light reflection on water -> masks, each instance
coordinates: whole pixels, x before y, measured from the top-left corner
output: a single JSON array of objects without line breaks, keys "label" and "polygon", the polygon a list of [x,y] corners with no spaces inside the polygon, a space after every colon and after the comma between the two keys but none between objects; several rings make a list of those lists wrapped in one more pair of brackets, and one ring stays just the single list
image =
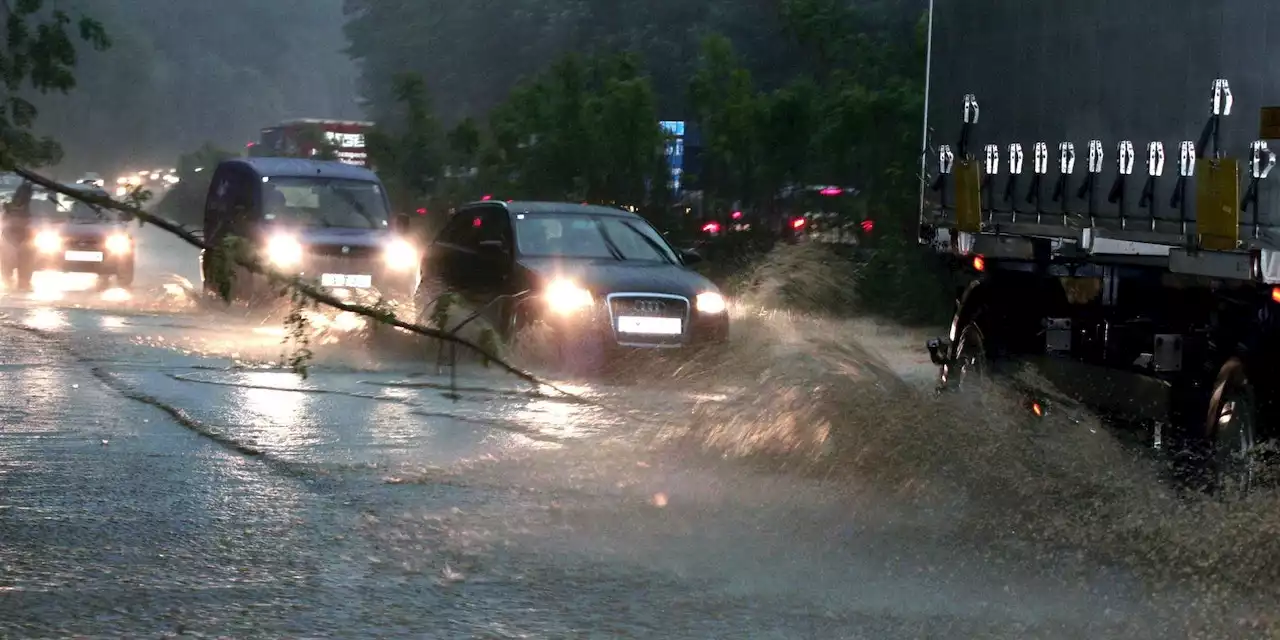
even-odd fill
[{"label": "light reflection on water", "polygon": [[39,330],[54,330],[66,327],[68,324],[68,319],[64,311],[50,308],[38,308],[31,311],[26,315],[23,322],[27,326]]},{"label": "light reflection on water", "polygon": [[[295,452],[319,444],[323,439],[316,423],[316,417],[311,410],[312,397],[308,394],[284,391],[278,389],[307,389],[306,383],[292,372],[272,371],[245,372],[235,380],[247,386],[237,390],[238,407],[235,418],[237,422],[251,429],[251,438],[256,445],[269,451],[278,453]],[[265,387],[275,387],[275,389],[253,388],[248,386]]]}]

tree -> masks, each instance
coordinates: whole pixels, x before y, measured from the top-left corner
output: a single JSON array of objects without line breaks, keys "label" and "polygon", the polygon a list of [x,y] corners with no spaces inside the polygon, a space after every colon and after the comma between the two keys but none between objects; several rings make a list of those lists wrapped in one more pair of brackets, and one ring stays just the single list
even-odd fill
[{"label": "tree", "polygon": [[663,201],[667,179],[662,163],[665,135],[659,125],[653,89],[636,56],[624,54],[587,58],[571,54],[557,61],[550,69],[521,85],[492,113],[481,175],[486,187],[499,186],[512,197],[639,205]]},{"label": "tree", "polygon": [[[56,92],[65,94],[76,85],[73,70],[77,57],[72,34],[73,17],[60,9],[45,11],[43,0],[16,0],[11,4],[7,1],[0,1],[0,33],[7,45],[0,53],[0,78],[8,96],[0,106],[0,169],[11,169],[19,164],[37,166],[58,162],[61,156],[61,147],[52,138],[32,133],[38,114],[36,107],[24,94],[31,90],[44,94]],[[105,50],[111,43],[100,23],[85,16],[80,16],[73,21],[79,37],[96,49]]]},{"label": "tree", "polygon": [[396,110],[381,120],[378,126],[366,136],[371,161],[387,184],[393,205],[401,212],[413,210],[430,199],[443,172],[444,164],[440,127],[432,110],[425,82],[420,77],[410,74],[401,74],[395,81]]}]

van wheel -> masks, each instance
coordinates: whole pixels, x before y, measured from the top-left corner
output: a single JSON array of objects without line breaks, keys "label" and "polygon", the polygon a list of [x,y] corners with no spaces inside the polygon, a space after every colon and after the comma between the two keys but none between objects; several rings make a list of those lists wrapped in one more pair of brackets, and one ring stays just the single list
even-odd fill
[{"label": "van wheel", "polygon": [[125,263],[121,265],[116,275],[116,286],[123,288],[129,288],[133,285],[134,278],[135,260],[131,256]]}]

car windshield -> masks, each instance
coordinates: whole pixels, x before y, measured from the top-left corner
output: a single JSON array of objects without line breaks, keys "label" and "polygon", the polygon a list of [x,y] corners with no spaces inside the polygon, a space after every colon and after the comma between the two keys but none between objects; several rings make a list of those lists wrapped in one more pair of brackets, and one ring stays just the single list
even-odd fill
[{"label": "car windshield", "polygon": [[99,222],[111,220],[111,216],[107,211],[98,209],[73,198],[62,194],[51,194],[46,191],[37,191],[31,195],[30,210],[32,217],[50,220],[81,222]]},{"label": "car windshield", "polygon": [[267,221],[302,226],[372,229],[382,229],[389,227],[389,214],[381,186],[374,182],[354,180],[314,178],[272,178],[263,185],[264,202],[263,213]]},{"label": "car windshield", "polygon": [[514,223],[518,249],[521,255],[539,257],[558,257],[588,259],[611,259],[627,261],[651,261],[677,263],[676,257],[659,234],[643,220],[619,216],[598,216],[578,214],[516,214]]}]

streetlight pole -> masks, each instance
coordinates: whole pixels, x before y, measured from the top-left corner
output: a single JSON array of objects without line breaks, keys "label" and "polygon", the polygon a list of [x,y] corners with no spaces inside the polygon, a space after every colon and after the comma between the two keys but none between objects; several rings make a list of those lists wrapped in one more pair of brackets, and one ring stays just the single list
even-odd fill
[{"label": "streetlight pole", "polygon": [[927,175],[929,119],[929,108],[931,81],[932,44],[934,9],[934,0],[929,0],[928,8],[926,50],[926,56],[923,117],[922,132],[922,145],[920,155],[919,215],[923,218],[925,205],[925,192],[928,180]]}]

